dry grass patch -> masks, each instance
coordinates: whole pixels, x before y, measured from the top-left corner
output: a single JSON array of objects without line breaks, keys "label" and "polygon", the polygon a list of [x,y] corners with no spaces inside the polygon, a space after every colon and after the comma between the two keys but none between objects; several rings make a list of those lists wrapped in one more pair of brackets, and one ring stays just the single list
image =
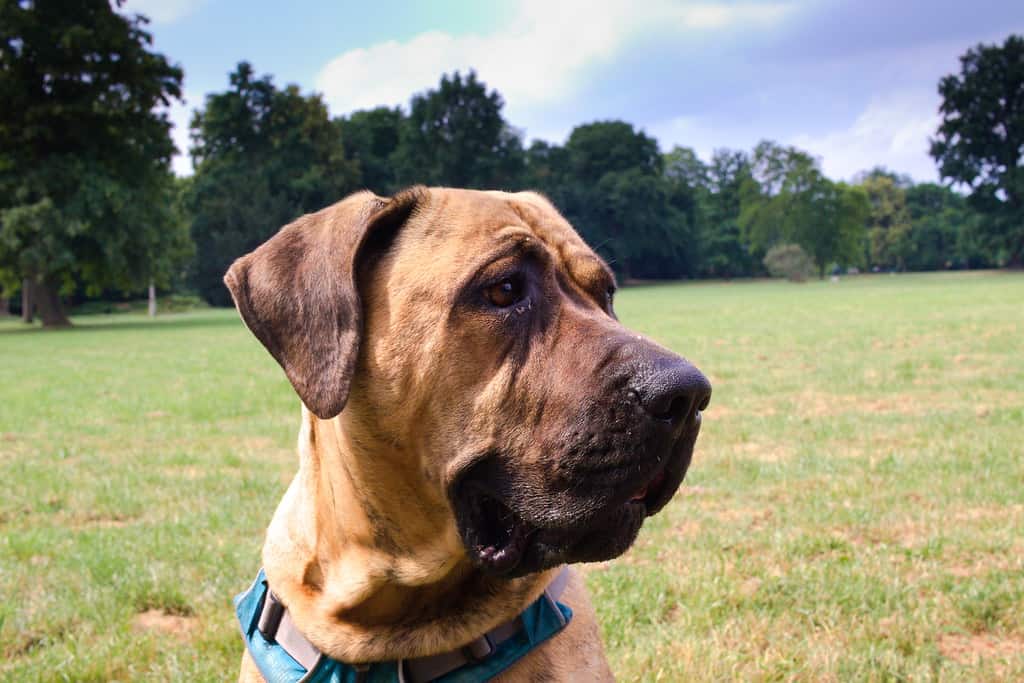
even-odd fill
[{"label": "dry grass patch", "polygon": [[135,616],[132,623],[133,630],[139,633],[153,633],[170,636],[180,640],[188,640],[198,627],[198,619],[194,616],[170,613],[161,609],[152,608],[144,611]]},{"label": "dry grass patch", "polygon": [[857,395],[828,393],[815,390],[806,390],[796,397],[796,414],[805,418],[824,418],[850,414],[883,415],[893,415],[919,417],[938,412],[952,412],[959,409],[959,397],[931,394],[925,395],[910,393],[893,394],[874,398]]},{"label": "dry grass patch", "polygon": [[790,459],[795,453],[793,444],[768,443],[757,441],[748,441],[726,447],[740,457],[764,463],[776,463]]},{"label": "dry grass patch", "polygon": [[1024,634],[1004,634],[980,633],[982,634],[942,634],[938,641],[939,652],[945,657],[964,666],[977,667],[987,662],[996,663],[997,673],[1007,673],[1011,660],[1021,660],[1015,663],[1017,669],[1024,665]]}]

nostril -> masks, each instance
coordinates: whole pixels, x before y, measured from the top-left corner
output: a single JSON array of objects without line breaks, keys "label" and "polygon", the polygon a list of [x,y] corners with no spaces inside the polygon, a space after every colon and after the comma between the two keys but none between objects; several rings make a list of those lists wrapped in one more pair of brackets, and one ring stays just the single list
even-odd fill
[{"label": "nostril", "polygon": [[710,383],[702,373],[683,359],[675,358],[661,365],[656,372],[649,374],[638,386],[637,396],[642,397],[641,402],[650,418],[665,422],[674,427],[692,422],[698,412],[704,410],[709,404],[711,393]]},{"label": "nostril", "polygon": [[662,402],[661,406],[652,406],[651,414],[654,418],[673,423],[677,422],[685,417],[689,411],[691,402],[688,396],[679,395]]}]

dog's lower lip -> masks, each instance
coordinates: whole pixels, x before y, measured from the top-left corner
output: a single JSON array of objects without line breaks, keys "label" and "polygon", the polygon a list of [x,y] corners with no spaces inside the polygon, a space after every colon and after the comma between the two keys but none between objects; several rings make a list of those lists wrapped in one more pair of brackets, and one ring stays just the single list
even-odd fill
[{"label": "dog's lower lip", "polygon": [[511,571],[517,566],[526,552],[531,537],[536,530],[519,517],[510,507],[493,495],[483,494],[475,497],[480,516],[481,530],[487,529],[485,534],[473,548],[478,561],[486,566],[490,571],[501,574]]},{"label": "dog's lower lip", "polygon": [[504,543],[499,545],[490,545],[477,549],[480,559],[488,564],[495,572],[506,572],[512,569],[517,565],[523,554],[527,540],[528,533],[522,524],[516,523],[510,531],[509,539]]},{"label": "dog's lower lip", "polygon": [[659,496],[667,475],[664,467],[648,484],[644,486],[642,490],[636,494],[632,500],[637,500],[645,502],[652,498]]}]

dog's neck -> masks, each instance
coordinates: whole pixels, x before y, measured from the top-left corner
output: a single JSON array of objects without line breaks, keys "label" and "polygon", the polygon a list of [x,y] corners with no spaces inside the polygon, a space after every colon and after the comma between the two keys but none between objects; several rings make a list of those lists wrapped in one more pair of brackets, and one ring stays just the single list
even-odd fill
[{"label": "dog's neck", "polygon": [[411,466],[402,453],[345,424],[343,419],[319,420],[303,407],[303,420],[299,438],[300,468],[282,500],[268,530],[262,557],[270,586],[289,609],[297,626],[324,654],[348,662],[384,661],[403,656],[422,656],[453,650],[517,614],[540,595],[556,570],[508,581],[482,575],[468,560],[444,498],[432,499],[421,469]]}]

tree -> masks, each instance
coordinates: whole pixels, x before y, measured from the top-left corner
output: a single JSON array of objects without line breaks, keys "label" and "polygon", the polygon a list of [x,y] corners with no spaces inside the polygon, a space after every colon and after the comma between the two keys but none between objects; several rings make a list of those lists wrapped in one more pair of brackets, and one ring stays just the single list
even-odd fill
[{"label": "tree", "polygon": [[46,327],[69,324],[60,295],[79,282],[94,293],[109,287],[131,290],[143,288],[154,270],[167,267],[170,256],[160,248],[176,230],[165,203],[173,183],[168,164],[174,151],[168,118],[158,110],[180,96],[182,70],[149,49],[152,42],[144,16],[122,17],[104,0],[74,2],[0,0],[0,149],[0,280],[7,291],[22,286],[31,296]]},{"label": "tree", "polygon": [[341,135],[347,156],[358,163],[360,172],[362,186],[379,194],[386,195],[391,194],[400,189],[396,176],[394,156],[399,146],[402,128],[406,120],[400,108],[379,107],[371,110],[353,112],[349,117],[342,117],[335,120]]},{"label": "tree", "polygon": [[803,222],[793,235],[796,242],[809,252],[818,268],[819,277],[824,278],[826,268],[832,263],[845,266],[859,263],[865,234],[864,227],[870,208],[866,193],[860,188],[834,182],[822,177],[813,190],[809,203],[816,215],[814,220]]},{"label": "tree", "polygon": [[193,281],[200,294],[213,305],[230,305],[231,299],[221,280],[231,262],[267,239],[283,225],[305,213],[318,210],[334,202],[358,187],[358,166],[345,157],[341,138],[319,95],[303,96],[294,84],[278,90],[268,75],[257,79],[250,64],[242,62],[230,76],[230,90],[207,96],[204,109],[196,112],[191,125],[193,145],[191,151],[196,171],[187,201],[193,217],[191,230],[198,252]]},{"label": "tree", "polygon": [[1024,36],[1012,35],[1001,45],[978,45],[962,55],[960,73],[948,75],[941,79],[938,89],[943,100],[940,107],[941,121],[935,138],[931,140],[931,155],[936,159],[942,177],[970,189],[971,204],[985,216],[982,227],[996,246],[1004,250],[1011,265],[1024,265],[1024,169],[1021,164],[1024,151]]},{"label": "tree", "polygon": [[972,210],[965,198],[948,187],[932,183],[922,183],[906,190],[906,200],[910,223],[910,233],[906,241],[907,251],[903,256],[908,268],[914,270],[928,270],[959,267],[984,267],[994,265],[996,261],[994,254],[985,248],[984,241],[978,230],[979,218],[976,212]]},{"label": "tree", "polygon": [[642,167],[605,173],[587,196],[587,219],[582,222],[584,235],[605,250],[614,268],[627,277],[658,279],[678,278],[692,274],[695,251],[691,226],[672,195],[672,187],[663,177],[646,172]]},{"label": "tree", "polygon": [[544,189],[585,238],[624,277],[651,278],[674,278],[693,274],[696,260],[696,237],[689,216],[696,209],[693,197],[685,183],[670,178],[664,173],[662,156],[655,140],[622,121],[604,121],[579,126],[572,131],[564,148],[535,143],[529,150],[529,178],[539,177],[549,184]]},{"label": "tree", "polygon": [[546,194],[557,204],[563,203],[561,197],[563,188],[568,183],[568,158],[566,149],[562,146],[551,144],[541,140],[535,140],[526,151],[525,157],[526,165],[524,175],[523,186],[537,190]]},{"label": "tree", "polygon": [[751,159],[750,173],[740,189],[741,211],[739,219],[743,239],[754,251],[762,254],[775,244],[795,241],[794,235],[807,230],[806,224],[814,220],[814,209],[811,203],[815,189],[824,179],[815,160],[806,153],[794,147],[784,147],[770,141],[763,141],[756,146]]},{"label": "tree", "polygon": [[752,180],[752,169],[749,156],[744,151],[719,149],[713,153],[708,169],[710,195],[706,212],[706,229],[702,241],[704,253],[703,266],[704,273],[711,276],[726,277],[755,274],[760,268],[749,244],[745,242],[739,221],[742,207],[742,188]]},{"label": "tree", "polygon": [[796,243],[813,258],[822,278],[828,265],[834,261],[842,265],[858,261],[869,205],[864,191],[839,183],[833,183],[821,173],[817,161],[801,150],[766,141],[756,146],[752,160],[752,173],[741,189],[741,212],[739,223],[744,237],[755,251],[765,251],[778,243]]},{"label": "tree", "polygon": [[641,173],[658,174],[662,172],[662,160],[656,140],[633,128],[632,124],[622,121],[602,121],[578,126],[572,131],[566,145],[568,157],[568,169],[576,182],[584,184],[597,183],[605,173],[638,169]]},{"label": "tree", "polygon": [[411,99],[409,115],[404,124],[399,147],[393,158],[400,183],[404,185],[419,183],[488,189],[514,188],[520,186],[524,167],[524,155],[520,136],[505,120],[502,114],[504,102],[498,91],[489,91],[471,70],[465,78],[458,72],[443,76],[437,89],[416,95]]},{"label": "tree", "polygon": [[672,206],[681,213],[685,221],[685,227],[682,231],[686,233],[688,243],[685,248],[687,272],[692,275],[696,275],[699,262],[704,258],[704,245],[702,240],[705,230],[707,205],[709,197],[709,179],[707,167],[692,148],[676,146],[673,150],[663,156],[662,163],[664,176],[668,182],[669,200]]},{"label": "tree", "polygon": [[874,265],[902,270],[906,267],[905,257],[909,248],[907,242],[911,236],[911,227],[904,186],[890,174],[876,169],[863,177],[859,185],[865,192],[870,206],[867,222],[868,261]]},{"label": "tree", "polygon": [[678,147],[664,157],[665,173],[681,195],[688,198],[684,210],[695,232],[696,250],[695,273],[707,277],[728,277],[753,274],[759,266],[742,240],[738,220],[740,213],[740,188],[750,177],[750,162],[746,152],[723,149],[715,150],[708,165],[700,160],[692,149]]}]

